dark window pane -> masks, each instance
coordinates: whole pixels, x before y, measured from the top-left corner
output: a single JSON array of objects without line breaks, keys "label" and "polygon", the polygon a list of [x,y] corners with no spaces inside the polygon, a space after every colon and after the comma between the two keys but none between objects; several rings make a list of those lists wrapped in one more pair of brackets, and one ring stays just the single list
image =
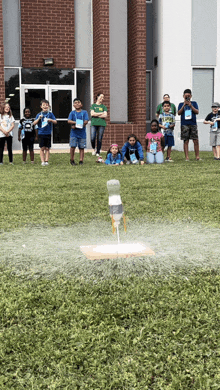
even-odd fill
[{"label": "dark window pane", "polygon": [[32,116],[33,117],[34,117],[41,111],[40,104],[41,100],[44,99],[45,99],[45,89],[26,89],[25,92],[25,107],[26,107],[30,108]]},{"label": "dark window pane", "polygon": [[22,84],[47,84],[68,85],[74,85],[74,70],[70,69],[66,69],[46,68],[41,69],[29,68],[24,68],[21,70],[22,80]]},{"label": "dark window pane", "polygon": [[56,125],[54,126],[53,127],[53,143],[57,144],[60,143],[69,143],[70,126],[67,122],[67,120],[63,121],[58,121]]},{"label": "dark window pane", "polygon": [[68,118],[69,114],[72,110],[72,91],[70,90],[58,90],[52,89],[52,111],[56,118]]},{"label": "dark window pane", "polygon": [[88,70],[77,70],[77,97],[82,101],[83,105],[83,109],[85,109],[88,113],[89,114],[91,104],[90,91],[90,71]]},{"label": "dark window pane", "polygon": [[16,120],[20,119],[20,100],[19,79],[19,70],[15,68],[8,68],[10,69],[5,69],[5,96],[9,103],[11,107],[13,115]]}]

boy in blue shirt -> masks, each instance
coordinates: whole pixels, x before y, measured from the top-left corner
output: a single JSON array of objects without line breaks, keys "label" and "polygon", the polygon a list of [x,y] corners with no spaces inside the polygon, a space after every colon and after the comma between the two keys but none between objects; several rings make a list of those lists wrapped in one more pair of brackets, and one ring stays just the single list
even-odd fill
[{"label": "boy in blue shirt", "polygon": [[70,164],[74,166],[78,164],[74,161],[75,150],[77,146],[78,146],[80,153],[80,158],[79,165],[83,165],[84,155],[84,150],[86,147],[86,126],[89,120],[88,114],[86,110],[82,110],[82,103],[80,99],[76,98],[73,101],[73,105],[75,109],[75,110],[71,111],[68,118],[68,124],[71,124],[70,139]]},{"label": "boy in blue shirt", "polygon": [[200,160],[199,155],[198,129],[197,125],[196,116],[199,112],[199,108],[197,102],[191,101],[192,93],[190,89],[186,89],[183,94],[184,102],[181,102],[178,107],[178,113],[181,117],[181,138],[184,142],[184,150],[186,161],[189,161],[188,151],[189,139],[192,139],[194,144],[194,149],[196,157],[196,160]]},{"label": "boy in blue shirt", "polygon": [[51,144],[51,135],[53,127],[52,125],[57,123],[56,119],[53,113],[49,111],[49,101],[45,99],[43,99],[40,104],[41,110],[43,110],[39,113],[37,115],[34,122],[33,121],[33,126],[37,125],[38,132],[38,136],[40,151],[41,165],[43,166],[47,166],[48,164],[50,152]]}]

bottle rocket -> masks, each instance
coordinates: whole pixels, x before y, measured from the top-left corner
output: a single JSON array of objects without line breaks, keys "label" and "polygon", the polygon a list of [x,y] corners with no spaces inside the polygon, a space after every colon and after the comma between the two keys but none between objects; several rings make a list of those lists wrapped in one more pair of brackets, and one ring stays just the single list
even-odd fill
[{"label": "bottle rocket", "polygon": [[[120,222],[120,221],[123,215],[123,207],[120,194],[120,182],[117,180],[111,180],[107,182],[107,187],[109,195],[109,203],[110,215],[112,219],[112,223],[113,233],[115,232],[115,228],[116,228],[118,233],[118,229]],[[124,227],[126,231],[125,220],[124,218],[124,220]]]}]

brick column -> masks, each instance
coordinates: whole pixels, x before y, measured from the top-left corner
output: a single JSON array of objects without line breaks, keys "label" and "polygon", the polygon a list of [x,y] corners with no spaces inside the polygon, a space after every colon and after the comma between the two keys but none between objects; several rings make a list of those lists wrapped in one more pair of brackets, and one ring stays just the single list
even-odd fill
[{"label": "brick column", "polygon": [[5,91],[4,74],[4,55],[3,36],[3,21],[2,4],[2,0],[0,0],[0,103],[4,101],[5,97]]},{"label": "brick column", "polygon": [[128,113],[129,121],[143,125],[146,121],[146,0],[128,0]]},{"label": "brick column", "polygon": [[46,2],[43,0],[20,0],[21,6],[21,25],[22,47],[22,67],[43,67],[43,58],[50,57],[54,57],[54,68],[74,68],[75,66],[74,12],[74,0],[65,0],[65,2],[58,0],[47,0]]},{"label": "brick column", "polygon": [[109,123],[110,117],[110,75],[109,34],[109,0],[94,0],[93,3],[93,79],[94,99],[95,101],[95,95],[99,92],[103,92],[105,96],[104,104],[108,107],[108,116],[107,123]]}]

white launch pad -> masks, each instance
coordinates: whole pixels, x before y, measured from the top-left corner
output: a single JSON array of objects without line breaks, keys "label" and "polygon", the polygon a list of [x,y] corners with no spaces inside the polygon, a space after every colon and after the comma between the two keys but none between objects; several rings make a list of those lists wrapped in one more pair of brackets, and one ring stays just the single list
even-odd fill
[{"label": "white launch pad", "polygon": [[123,258],[143,256],[150,255],[155,255],[154,251],[147,247],[141,243],[122,243],[118,244],[95,245],[83,246],[79,247],[83,253],[87,258],[91,260],[110,259],[119,258],[117,257]]}]

